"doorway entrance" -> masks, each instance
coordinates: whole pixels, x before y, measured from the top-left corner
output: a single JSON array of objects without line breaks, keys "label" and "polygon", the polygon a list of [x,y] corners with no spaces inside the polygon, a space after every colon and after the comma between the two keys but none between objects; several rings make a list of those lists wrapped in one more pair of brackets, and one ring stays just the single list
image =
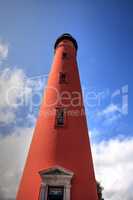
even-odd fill
[{"label": "doorway entrance", "polygon": [[62,186],[48,186],[48,200],[63,200],[64,192],[64,187]]}]

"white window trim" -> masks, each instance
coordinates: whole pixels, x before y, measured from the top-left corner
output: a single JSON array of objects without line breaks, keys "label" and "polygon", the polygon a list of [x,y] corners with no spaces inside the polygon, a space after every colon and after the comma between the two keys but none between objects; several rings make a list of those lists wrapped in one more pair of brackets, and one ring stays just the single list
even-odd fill
[{"label": "white window trim", "polygon": [[39,173],[41,177],[42,181],[41,187],[40,196],[39,200],[47,200],[48,188],[48,186],[64,186],[64,196],[63,200],[70,200],[71,181],[73,177],[74,173],[71,171],[67,169],[63,168],[59,166],[54,166],[54,167],[44,170],[40,171]]}]

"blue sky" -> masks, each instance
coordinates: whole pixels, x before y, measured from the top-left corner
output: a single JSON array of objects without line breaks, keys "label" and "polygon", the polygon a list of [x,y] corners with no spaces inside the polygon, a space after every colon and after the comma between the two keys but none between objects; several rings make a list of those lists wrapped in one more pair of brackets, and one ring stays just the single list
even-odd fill
[{"label": "blue sky", "polygon": [[[9,43],[9,50],[8,61],[5,62],[3,66],[9,65],[22,68],[28,77],[33,77],[39,75],[46,74],[49,72],[53,56],[53,46],[56,39],[59,35],[65,32],[69,32],[76,38],[79,45],[78,56],[78,62],[82,86],[88,91],[94,91],[97,95],[102,92],[104,93],[108,93],[104,99],[101,99],[101,103],[97,107],[87,108],[87,115],[90,118],[89,125],[91,129],[98,129],[102,134],[101,138],[111,137],[119,134],[130,135],[132,134],[132,120],[131,116],[132,107],[131,103],[132,95],[132,66],[133,62],[132,58],[133,54],[133,24],[132,20],[133,14],[133,5],[132,1],[117,0],[109,1],[100,0],[90,1],[45,1],[41,0],[17,1],[6,1],[1,2],[0,15],[0,26],[1,28],[0,37]],[[121,131],[116,131],[117,127],[113,128],[115,123],[111,124],[110,133],[107,133],[108,129],[96,120],[94,120],[93,116],[95,112],[106,108],[110,102],[110,98],[113,92],[121,88],[126,85],[128,85],[129,105],[129,112],[127,116],[122,116],[119,120],[121,127],[126,127],[126,129]],[[120,98],[119,98],[119,105],[121,100]]]},{"label": "blue sky", "polygon": [[[58,36],[65,32],[72,34],[76,39],[79,46],[77,59],[80,73],[81,82],[85,97],[90,100],[84,99],[85,103],[87,118],[91,135],[91,140],[94,145],[100,144],[104,141],[109,142],[113,140],[130,140],[133,136],[133,126],[132,119],[133,103],[132,105],[133,95],[132,91],[133,89],[132,81],[133,67],[133,0],[89,0],[57,1],[51,0],[47,1],[43,0],[5,0],[0,2],[0,71],[1,79],[5,84],[5,88],[8,88],[10,84],[14,84],[12,80],[14,78],[19,87],[23,87],[24,78],[42,76],[49,73],[53,57],[53,46],[55,41]],[[35,123],[35,118],[39,108],[35,109],[36,112],[30,112],[28,106],[21,106],[14,109],[1,103],[0,114],[2,117],[0,123],[0,135],[8,136],[14,132],[20,128],[32,128]],[[3,73],[7,73],[9,79],[4,78]],[[4,118],[2,114],[4,109],[6,110]],[[30,89],[29,83],[25,89]],[[6,119],[8,119],[8,123],[5,123]],[[1,48],[3,44],[4,48]]]}]

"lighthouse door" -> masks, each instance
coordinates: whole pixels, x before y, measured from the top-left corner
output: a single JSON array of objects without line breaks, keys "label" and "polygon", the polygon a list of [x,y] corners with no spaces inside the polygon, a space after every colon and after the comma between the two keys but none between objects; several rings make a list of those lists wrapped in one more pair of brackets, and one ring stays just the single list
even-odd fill
[{"label": "lighthouse door", "polygon": [[48,200],[63,200],[64,191],[64,187],[62,186],[49,186],[48,189]]}]

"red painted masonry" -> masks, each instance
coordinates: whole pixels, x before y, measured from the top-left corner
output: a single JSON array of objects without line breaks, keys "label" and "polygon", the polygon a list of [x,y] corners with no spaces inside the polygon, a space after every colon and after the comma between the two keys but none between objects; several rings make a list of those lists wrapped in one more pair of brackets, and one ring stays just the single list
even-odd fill
[{"label": "red painted masonry", "polygon": [[[55,45],[55,53],[52,66],[51,71],[49,75],[47,86],[44,93],[44,99],[43,99],[33,136],[24,170],[17,195],[16,200],[38,200],[41,182],[39,171],[50,168],[57,165],[72,171],[74,172],[74,176],[72,180],[71,195],[71,200],[97,200],[96,182],[95,178],[90,145],[86,120],[83,103],[82,94],[79,75],[76,58],[77,48],[77,44],[75,40],[70,34],[65,34],[58,38]],[[58,127],[56,124],[56,110],[61,107],[65,109],[64,126]],[[66,74],[66,83],[59,83],[59,77],[61,72]]]}]

